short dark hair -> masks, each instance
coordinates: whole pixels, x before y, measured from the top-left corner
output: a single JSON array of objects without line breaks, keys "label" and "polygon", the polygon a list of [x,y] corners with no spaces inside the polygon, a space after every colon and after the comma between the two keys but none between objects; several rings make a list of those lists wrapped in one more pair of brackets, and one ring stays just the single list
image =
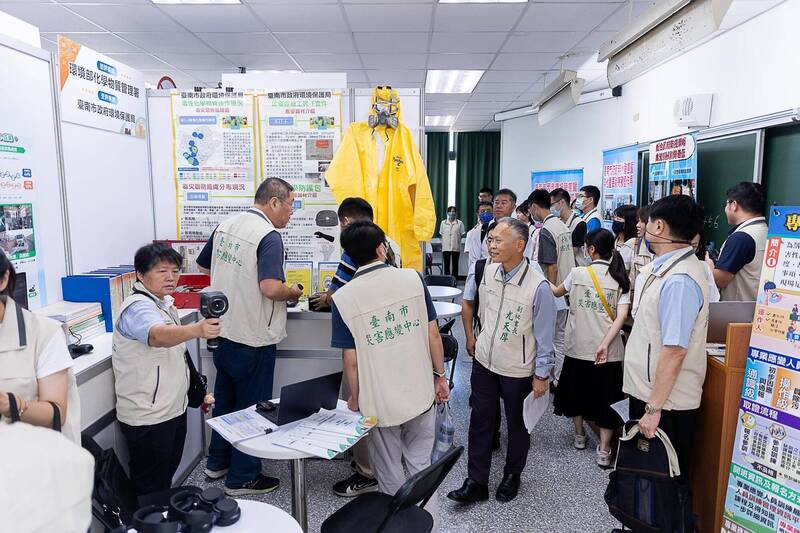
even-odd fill
[{"label": "short dark hair", "polygon": [[183,265],[183,258],[181,254],[170,246],[163,243],[158,242],[143,246],[137,250],[134,259],[135,270],[141,274],[145,274],[161,262],[165,262],[173,264],[179,268]]},{"label": "short dark hair", "polygon": [[492,189],[487,187],[484,187],[479,190],[479,194],[486,193],[490,194],[488,195],[493,195],[493,191]]},{"label": "short dark hair", "polygon": [[622,205],[615,208],[613,212],[614,216],[621,218],[624,220],[623,234],[626,241],[636,236],[636,229],[638,208],[634,205],[630,204]]},{"label": "short dark hair", "polygon": [[453,211],[457,211],[457,210],[456,206],[448,206],[447,209],[448,212],[452,210]]},{"label": "short dark hair", "polygon": [[726,196],[728,201],[736,201],[747,213],[764,214],[766,206],[766,200],[763,186],[758,183],[743,181],[727,189]]},{"label": "short dark hair", "polygon": [[491,202],[485,201],[481,201],[480,203],[479,201],[477,208],[476,207],[476,212],[479,211],[480,207],[493,207],[493,205]]},{"label": "short dark hair", "polygon": [[341,220],[346,217],[354,221],[357,220],[367,220],[372,221],[374,217],[373,208],[365,199],[358,197],[348,197],[342,201],[338,209],[338,216]]},{"label": "short dark hair", "polygon": [[661,198],[653,204],[649,216],[650,220],[662,220],[668,225],[672,235],[688,242],[692,240],[696,235],[702,231],[704,222],[704,209],[688,195],[672,195]]},{"label": "short dark hair", "polygon": [[551,207],[551,199],[550,194],[547,190],[543,189],[535,189],[529,196],[527,200],[531,206],[535,205],[541,208],[548,209]]},{"label": "short dark hair", "polygon": [[282,201],[287,199],[289,195],[294,189],[289,183],[282,179],[278,178],[267,178],[258,187],[255,194],[255,203],[259,205],[266,205],[271,198],[277,198]]},{"label": "short dark hair", "polygon": [[494,198],[503,195],[509,196],[516,203],[517,199],[517,195],[511,190],[506,188],[503,188],[498,191],[494,196]]},{"label": "short dark hair", "polygon": [[588,185],[581,187],[580,191],[585,193],[585,194],[593,199],[595,205],[599,205],[600,196],[600,192],[599,188],[593,185]]},{"label": "short dark hair", "polygon": [[565,189],[561,188],[554,188],[550,193],[551,200],[551,204],[563,200],[569,205],[571,201],[571,197],[569,193]]},{"label": "short dark hair", "polygon": [[0,280],[8,273],[8,283],[4,289],[0,291],[0,295],[13,297],[15,291],[16,281],[16,272],[14,267],[7,255],[0,251]]},{"label": "short dark hair", "polygon": [[382,229],[371,221],[363,220],[352,222],[341,234],[341,244],[345,251],[358,267],[377,259],[376,250],[379,245],[385,242],[386,238]]}]

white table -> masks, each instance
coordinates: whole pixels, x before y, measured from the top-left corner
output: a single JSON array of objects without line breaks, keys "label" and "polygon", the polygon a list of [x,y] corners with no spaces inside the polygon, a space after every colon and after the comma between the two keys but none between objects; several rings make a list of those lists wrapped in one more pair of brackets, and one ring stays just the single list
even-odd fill
[{"label": "white table", "polygon": [[428,290],[433,300],[451,300],[456,298],[462,294],[461,290],[457,288],[444,286],[438,286],[434,285],[432,286],[428,286]]},{"label": "white table", "polygon": [[[299,524],[303,532],[308,532],[307,517],[307,500],[306,493],[305,460],[313,455],[273,444],[273,441],[285,431],[293,428],[302,421],[297,421],[280,427],[270,434],[253,438],[234,444],[235,448],[244,453],[252,456],[266,459],[290,461],[290,465],[292,481],[292,515]],[[350,412],[345,401],[339,399],[336,411]],[[273,399],[273,403],[278,403],[280,399]],[[274,531],[281,531],[279,528]]]},{"label": "white table", "polygon": [[441,319],[445,319],[460,316],[462,308],[461,304],[456,304],[451,302],[433,301],[437,313],[437,317]]},{"label": "white table", "polygon": [[250,500],[237,499],[242,514],[240,519],[236,523],[226,527],[215,526],[214,529],[227,533],[260,533],[266,530],[284,533],[299,533],[303,531],[295,519],[289,514],[275,506],[262,502]]}]

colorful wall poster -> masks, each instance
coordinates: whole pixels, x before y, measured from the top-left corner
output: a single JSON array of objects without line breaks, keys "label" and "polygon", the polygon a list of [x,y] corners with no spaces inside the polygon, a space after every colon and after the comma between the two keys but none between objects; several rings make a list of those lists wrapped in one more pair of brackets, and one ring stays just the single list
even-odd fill
[{"label": "colorful wall poster", "polygon": [[768,241],[762,270],[740,404],[739,415],[724,510],[723,532],[763,532],[800,533],[800,331],[800,207],[771,207]]},{"label": "colorful wall poster", "polygon": [[324,292],[328,290],[332,281],[336,274],[338,267],[338,262],[320,262],[318,268],[318,273],[317,286],[315,289],[316,292]]},{"label": "colorful wall poster", "polygon": [[544,171],[533,171],[531,174],[531,190],[540,189],[551,191],[557,188],[562,188],[569,192],[572,200],[574,200],[579,190],[583,185],[583,176],[584,172],[582,168],[580,169],[552,170]]},{"label": "colorful wall poster", "polygon": [[284,179],[295,188],[294,212],[287,228],[280,230],[287,250],[287,259],[291,261],[312,261],[317,271],[321,262],[338,261],[340,257],[339,228],[336,202],[325,180],[324,175],[342,138],[342,92],[329,90],[306,90],[302,91],[269,92],[258,96],[261,179],[275,177]]},{"label": "colorful wall poster", "polygon": [[307,298],[311,295],[312,287],[312,283],[313,261],[286,261],[284,266],[286,278],[286,284],[290,285],[297,284],[302,286],[303,294],[303,298]]},{"label": "colorful wall poster", "polygon": [[652,203],[666,196],[676,194],[682,194],[697,198],[697,161],[696,138],[695,134],[688,134],[651,143],[649,149],[649,178],[648,187],[649,203]]},{"label": "colorful wall poster", "polygon": [[603,203],[603,218],[607,221],[613,220],[613,211],[618,207],[624,205],[637,205],[638,147],[634,144],[603,152],[603,179],[602,183]]},{"label": "colorful wall poster", "polygon": [[196,241],[174,240],[168,240],[164,242],[180,253],[183,259],[180,272],[183,274],[199,274],[201,273],[197,264],[197,258],[205,246],[208,241],[202,240]]},{"label": "colorful wall poster", "polygon": [[77,124],[137,137],[145,138],[146,133],[146,95],[144,75],[112,58],[101,54],[60,34],[57,39],[58,43],[60,81],[61,120]]},{"label": "colorful wall poster", "polygon": [[247,209],[252,205],[256,187],[256,123],[254,97],[253,93],[215,91],[195,93],[174,91],[171,96],[174,160],[174,174],[176,193],[178,240],[206,240],[216,226],[231,215]]},{"label": "colorful wall poster", "polygon": [[44,271],[41,262],[41,254],[37,247],[36,235],[40,220],[36,199],[36,179],[35,149],[31,139],[20,137],[15,131],[0,131],[0,247],[10,259],[21,279],[24,277],[27,288],[28,309],[36,309],[46,304]]}]

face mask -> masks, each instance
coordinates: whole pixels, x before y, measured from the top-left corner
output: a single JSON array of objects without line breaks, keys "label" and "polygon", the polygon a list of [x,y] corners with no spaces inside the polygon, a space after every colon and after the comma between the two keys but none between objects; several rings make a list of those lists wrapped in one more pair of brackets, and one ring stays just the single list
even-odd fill
[{"label": "face mask", "polygon": [[583,209],[585,205],[585,202],[584,198],[577,198],[575,202],[575,207],[579,209]]},{"label": "face mask", "polygon": [[493,219],[493,214],[490,212],[482,212],[484,213],[480,213],[479,218],[481,223],[486,224],[490,223]]},{"label": "face mask", "polygon": [[542,223],[543,221],[532,212],[531,215],[530,215],[534,223]]},{"label": "face mask", "polygon": [[613,221],[612,224],[612,231],[615,235],[618,234],[622,233],[624,230],[624,222],[617,221]]},{"label": "face mask", "polygon": [[456,217],[456,213],[450,212],[447,213],[447,218],[450,220],[454,220]]},{"label": "face mask", "polygon": [[551,207],[550,210],[550,212],[552,215],[557,217],[560,216],[560,209],[559,209],[555,207]]}]

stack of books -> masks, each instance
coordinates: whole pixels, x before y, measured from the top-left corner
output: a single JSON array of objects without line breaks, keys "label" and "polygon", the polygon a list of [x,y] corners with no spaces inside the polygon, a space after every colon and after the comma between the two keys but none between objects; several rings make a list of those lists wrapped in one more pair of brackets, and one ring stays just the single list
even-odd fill
[{"label": "stack of books", "polygon": [[82,303],[62,301],[34,311],[61,322],[68,344],[83,343],[106,332],[105,318],[100,303]]}]

